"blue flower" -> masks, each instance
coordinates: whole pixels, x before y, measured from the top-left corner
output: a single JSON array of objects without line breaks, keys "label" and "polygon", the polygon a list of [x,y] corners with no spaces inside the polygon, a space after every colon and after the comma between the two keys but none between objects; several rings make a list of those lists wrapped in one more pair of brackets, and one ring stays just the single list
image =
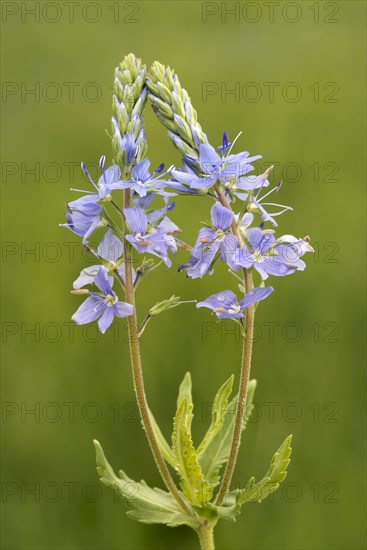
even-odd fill
[{"label": "blue flower", "polygon": [[190,182],[198,178],[196,171],[192,167],[184,158],[182,162],[184,169],[171,169],[170,172],[172,174],[173,178],[167,181],[167,185],[172,189],[182,194],[197,195],[203,193],[203,190],[190,188]]},{"label": "blue flower", "polygon": [[87,194],[67,204],[67,211],[65,215],[67,223],[61,225],[68,228],[77,235],[83,237],[83,244],[88,244],[88,239],[95,230],[100,227],[104,227],[108,224],[102,217],[102,207],[99,203],[101,200],[106,199],[112,190],[112,185],[118,181],[120,176],[120,168],[114,164],[105,170],[105,156],[102,156],[98,164],[102,170],[101,176],[96,184],[90,175],[84,163],[82,163],[82,169],[96,190],[95,192],[73,189]]},{"label": "blue flower", "polygon": [[221,157],[210,144],[201,144],[199,147],[199,159],[187,155],[183,155],[187,165],[200,170],[200,176],[191,170],[186,172],[174,169],[170,171],[176,181],[192,189],[208,189],[217,182],[222,183],[234,178],[238,178],[244,175],[253,168],[250,163],[262,157],[258,155],[249,158],[249,152],[242,152],[238,154],[229,154],[224,157],[224,152],[229,146],[227,135],[221,148],[222,154]]},{"label": "blue flower", "polygon": [[[291,274],[298,270],[303,270],[305,267],[304,261],[300,260],[295,248],[291,250],[285,245],[281,245],[276,240],[273,231],[262,230],[258,228],[246,229],[248,247],[237,249],[234,260],[238,264],[237,268],[240,266],[247,268],[254,267],[260,274],[263,280],[267,279],[269,275],[282,276]],[[292,258],[287,258],[287,253],[292,254]]]},{"label": "blue flower", "polygon": [[264,299],[272,293],[274,289],[270,287],[258,287],[249,291],[243,299],[238,302],[235,294],[229,290],[225,290],[211,296],[196,305],[197,308],[204,307],[211,309],[219,319],[236,319],[243,318],[243,310]]},{"label": "blue flower", "polygon": [[60,224],[60,225],[69,229],[74,233],[83,238],[82,240],[83,244],[88,244],[88,239],[95,230],[100,227],[105,227],[108,223],[101,217],[102,207],[94,201],[93,196],[86,196],[67,204],[67,210],[65,214],[67,224]]},{"label": "blue flower", "polygon": [[102,293],[98,293],[89,291],[76,291],[90,294],[89,296],[72,317],[72,319],[76,324],[80,325],[89,323],[99,319],[98,324],[101,333],[105,333],[113,321],[115,315],[120,318],[129,316],[133,314],[134,309],[132,305],[125,302],[119,302],[117,296],[112,289],[108,277],[108,272],[105,267],[101,266],[94,278],[94,283]]},{"label": "blue flower", "polygon": [[[124,282],[125,280],[125,266],[122,261],[123,247],[121,240],[113,234],[112,230],[110,228],[106,233],[98,247],[95,254],[98,259],[107,263],[107,268],[109,271],[116,270]],[[74,281],[73,286],[74,289],[79,289],[89,284],[93,284],[95,276],[100,268],[100,264],[89,266],[82,270],[78,278]],[[109,280],[111,287],[113,284],[113,276],[109,275]],[[133,269],[133,280],[137,276]]]},{"label": "blue flower", "polygon": [[306,265],[304,261],[300,259],[306,252],[314,252],[314,250],[310,244],[310,240],[308,236],[302,239],[297,238],[291,235],[285,235],[277,239],[276,251],[279,257],[281,257],[287,265],[292,265],[297,266],[297,270],[303,271],[306,267]]},{"label": "blue flower", "polygon": [[87,196],[94,198],[89,200],[96,202],[105,198],[110,194],[113,188],[112,185],[120,180],[120,168],[116,165],[112,165],[105,170],[105,164],[106,158],[104,155],[100,158],[99,165],[102,171],[102,174],[96,184],[90,175],[88,170],[83,162],[81,166],[83,171],[96,190],[96,192],[94,192],[83,190],[73,189],[71,190],[87,193]]},{"label": "blue flower", "polygon": [[187,270],[187,276],[192,278],[203,277],[209,270],[218,252],[220,252],[220,260],[226,262],[230,267],[234,268],[233,260],[238,243],[237,239],[229,230],[234,217],[233,212],[216,202],[211,210],[211,219],[213,228],[207,227],[200,229],[196,242],[191,253],[189,262],[180,266],[179,271],[184,269]]},{"label": "blue flower", "polygon": [[177,250],[177,246],[174,237],[170,234],[178,230],[178,227],[166,217],[155,227],[148,227],[148,217],[141,208],[125,208],[124,213],[127,223],[133,234],[126,234],[126,238],[135,249],[140,253],[149,253],[161,258],[169,268],[172,264],[167,251],[171,250],[174,254]]},{"label": "blue flower", "polygon": [[112,189],[127,189],[129,188],[136,192],[141,197],[145,197],[150,192],[163,192],[164,184],[160,179],[166,174],[162,174],[164,166],[162,163],[151,175],[149,172],[150,161],[147,159],[143,159],[132,168],[131,180],[122,180],[112,186]]}]

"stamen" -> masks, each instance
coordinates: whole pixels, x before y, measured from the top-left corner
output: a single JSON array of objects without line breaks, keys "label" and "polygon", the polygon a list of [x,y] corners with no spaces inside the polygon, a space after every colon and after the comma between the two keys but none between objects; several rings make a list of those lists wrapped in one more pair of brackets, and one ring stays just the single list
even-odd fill
[{"label": "stamen", "polygon": [[93,180],[90,175],[88,171],[84,162],[82,162],[81,165],[81,167],[84,173],[88,178],[89,180],[96,189],[98,190],[98,187]]},{"label": "stamen", "polygon": [[233,141],[230,148],[229,149],[228,153],[227,154],[228,157],[231,153],[233,147],[237,140],[240,136],[242,133],[242,131],[240,131]]},{"label": "stamen", "polygon": [[82,193],[93,194],[91,191],[83,190],[74,188],[70,188],[71,191],[80,192]]},{"label": "stamen", "polygon": [[100,166],[101,170],[103,170],[105,165],[106,157],[105,155],[102,155],[99,161],[99,168]]}]

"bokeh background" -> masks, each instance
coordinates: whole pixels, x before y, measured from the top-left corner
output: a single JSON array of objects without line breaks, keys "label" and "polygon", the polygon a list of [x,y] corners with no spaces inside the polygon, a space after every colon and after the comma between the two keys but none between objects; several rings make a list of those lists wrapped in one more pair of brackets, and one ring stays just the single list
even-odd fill
[{"label": "bokeh background", "polygon": [[[99,438],[113,467],[123,469],[132,477],[161,487],[135,408],[124,321],[101,338],[94,327],[73,329],[70,318],[82,299],[68,294],[73,280],[90,259],[84,256],[77,237],[57,225],[63,221],[64,202],[75,197],[68,188],[87,186],[78,167],[81,160],[95,165],[103,152],[111,160],[109,136],[113,71],[124,55],[132,51],[149,65],[156,59],[174,67],[193,100],[204,130],[213,144],[219,144],[224,128],[233,137],[242,130],[239,147],[264,156],[257,170],[276,162],[272,182],[285,181],[278,201],[294,206],[294,212],[282,216],[280,232],[311,236],[316,252],[306,258],[308,269],[303,273],[273,281],[276,291],[258,310],[253,376],[258,380],[255,415],[245,434],[233,483],[240,487],[253,475],[262,477],[275,450],[289,433],[294,433],[294,451],[288,477],[271,502],[247,505],[236,525],[221,522],[215,533],[219,549],[286,550],[359,550],[365,547],[364,509],[365,389],[363,353],[364,190],[365,2],[341,2],[196,2],[192,1],[72,2],[2,2],[2,263],[3,277],[2,322],[3,361],[2,470],[3,548],[7,550],[89,550],[198,548],[193,531],[138,524],[126,517],[124,508],[97,479],[92,439]],[[233,371],[238,376],[241,344],[229,325],[218,325],[206,310],[197,311],[189,305],[171,311],[153,321],[142,338],[146,385],[150,404],[165,433],[169,438],[178,385],[188,369],[192,374],[196,409],[194,435],[198,442],[208,420],[207,410],[216,390]],[[176,271],[187,255],[179,250],[172,269],[155,271],[139,289],[138,304],[141,317],[154,302],[176,294],[184,299],[203,298],[225,287],[235,289],[235,282],[220,265],[213,276],[192,282]],[[173,217],[187,242],[192,242],[211,205],[204,199],[179,198]],[[179,158],[149,107],[145,116],[152,165],[178,163]]]}]

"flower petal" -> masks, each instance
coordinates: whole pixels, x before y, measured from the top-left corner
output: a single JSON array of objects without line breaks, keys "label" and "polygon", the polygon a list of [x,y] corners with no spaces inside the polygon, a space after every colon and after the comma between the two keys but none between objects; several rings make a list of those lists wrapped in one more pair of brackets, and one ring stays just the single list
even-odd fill
[{"label": "flower petal", "polygon": [[110,167],[105,170],[99,179],[99,184],[110,184],[114,183],[118,181],[120,177],[120,170],[119,166],[115,165],[111,165]]},{"label": "flower petal", "polygon": [[133,314],[134,310],[133,306],[131,304],[124,302],[117,302],[114,306],[113,305],[116,316],[117,316],[121,318],[129,316]]},{"label": "flower petal", "polygon": [[219,308],[230,309],[232,306],[237,304],[237,300],[236,296],[232,291],[228,290],[224,290],[220,292],[210,296],[205,300],[196,304],[196,308],[205,307],[213,310]]},{"label": "flower petal", "polygon": [[144,158],[146,159],[141,160],[133,169],[132,173],[134,180],[138,181],[143,182],[149,179],[150,179],[149,169],[150,163],[149,159]]},{"label": "flower petal", "polygon": [[105,296],[110,295],[114,295],[114,293],[109,282],[108,274],[108,270],[103,266],[100,266],[94,280],[95,285],[98,287]]},{"label": "flower petal", "polygon": [[109,229],[104,236],[102,240],[97,249],[97,254],[101,257],[106,260],[114,263],[122,256],[123,252],[123,246],[121,241],[118,237],[113,234],[112,229]]},{"label": "flower petal", "polygon": [[274,291],[274,287],[268,286],[270,287],[258,287],[253,289],[249,291],[246,295],[239,303],[241,310],[245,309],[254,304],[264,299],[270,295]]},{"label": "flower petal", "polygon": [[270,275],[279,276],[285,276],[293,273],[297,270],[297,266],[292,265],[290,264],[286,264],[280,257],[274,256],[265,257],[261,265],[264,271]]},{"label": "flower petal", "polygon": [[113,321],[114,317],[114,309],[113,307],[109,307],[107,306],[104,311],[98,322],[98,325],[100,330],[103,335],[109,327]]},{"label": "flower petal", "polygon": [[251,228],[246,231],[248,239],[250,245],[253,250],[258,249],[262,238],[262,233],[261,229],[257,228]]},{"label": "flower petal", "polygon": [[218,202],[217,201],[211,209],[211,218],[213,226],[224,231],[226,231],[230,226],[233,220],[233,212]]},{"label": "flower petal", "polygon": [[251,267],[254,263],[253,255],[252,253],[248,248],[244,247],[245,248],[238,248],[235,253],[234,261],[236,265],[237,264],[243,267],[247,268]]},{"label": "flower petal", "polygon": [[236,236],[232,234],[226,234],[223,241],[220,244],[221,254],[220,259],[225,262],[226,262],[228,266],[232,269],[237,270],[239,267],[236,261],[236,254],[238,247],[238,241]]},{"label": "flower petal", "polygon": [[128,224],[131,230],[135,234],[139,233],[142,234],[146,233],[148,223],[146,214],[139,208],[126,208],[123,210]]},{"label": "flower petal", "polygon": [[75,289],[79,289],[85,286],[86,285],[92,284],[94,283],[94,279],[97,273],[100,266],[101,265],[93,265],[95,266],[90,266],[81,271],[80,275],[79,276],[73,283],[73,288]]},{"label": "flower petal", "polygon": [[210,144],[201,144],[199,148],[199,162],[202,169],[204,173],[211,174],[213,170],[217,165],[221,163],[222,159],[215,150]]},{"label": "flower petal", "polygon": [[197,178],[198,179],[192,181],[190,185],[191,190],[192,189],[202,189],[210,187],[215,183],[218,178],[217,174],[209,177]]},{"label": "flower petal", "polygon": [[105,303],[101,297],[95,295],[87,298],[73,315],[72,319],[76,324],[80,325],[89,323],[94,321],[101,316],[102,312],[105,307]]}]

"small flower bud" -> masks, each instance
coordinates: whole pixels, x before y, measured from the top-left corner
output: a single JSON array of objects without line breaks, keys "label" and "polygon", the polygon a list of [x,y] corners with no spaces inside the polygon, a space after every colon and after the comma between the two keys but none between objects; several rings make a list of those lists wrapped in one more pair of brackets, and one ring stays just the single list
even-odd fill
[{"label": "small flower bud", "polygon": [[149,311],[149,316],[152,317],[177,306],[180,302],[180,297],[177,297],[173,295],[168,299],[161,302],[156,303]]}]

